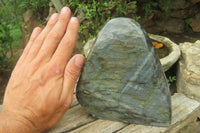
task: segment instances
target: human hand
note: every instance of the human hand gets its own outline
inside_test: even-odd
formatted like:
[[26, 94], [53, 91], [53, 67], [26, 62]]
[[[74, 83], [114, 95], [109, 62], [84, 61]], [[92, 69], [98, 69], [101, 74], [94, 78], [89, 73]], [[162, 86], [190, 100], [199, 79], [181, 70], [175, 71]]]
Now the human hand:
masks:
[[75, 17], [70, 18], [71, 13], [69, 8], [65, 7], [61, 10], [61, 14], [53, 14], [50, 19], [45, 28], [42, 31], [39, 27], [35, 28], [26, 47], [15, 68], [12, 73], [11, 77], [7, 86], [5, 95], [4, 99], [3, 108], [1, 115], [7, 116], [7, 126], [11, 124], [15, 125], [20, 133], [27, 132], [42, 132], [48, 129], [53, 127], [61, 118], [70, 106], [72, 102], [73, 98], [73, 90], [74, 88], [84, 62], [84, 57], [81, 55], [76, 55], [70, 59], [73, 50], [77, 35], [79, 22]]

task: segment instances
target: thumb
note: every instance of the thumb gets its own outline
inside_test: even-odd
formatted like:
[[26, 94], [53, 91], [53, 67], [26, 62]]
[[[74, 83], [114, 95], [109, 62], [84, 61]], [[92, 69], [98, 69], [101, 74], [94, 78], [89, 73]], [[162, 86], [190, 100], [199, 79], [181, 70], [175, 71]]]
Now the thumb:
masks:
[[73, 94], [75, 86], [76, 83], [78, 79], [82, 68], [84, 63], [84, 56], [79, 54], [71, 58], [67, 65], [65, 69], [64, 78], [63, 88], [61, 96], [61, 100], [63, 101], [64, 99], [64, 105], [68, 108], [70, 107], [73, 99]]

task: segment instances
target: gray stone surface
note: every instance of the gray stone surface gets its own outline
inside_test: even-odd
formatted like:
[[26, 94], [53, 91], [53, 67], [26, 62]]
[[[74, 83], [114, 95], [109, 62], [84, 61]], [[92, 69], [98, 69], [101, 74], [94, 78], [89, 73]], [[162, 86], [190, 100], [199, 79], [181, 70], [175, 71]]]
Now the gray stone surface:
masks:
[[[164, 71], [165, 72], [175, 63], [176, 63], [180, 56], [180, 49], [178, 45], [170, 40], [169, 38], [162, 36], [152, 34], [148, 34], [148, 36], [149, 36], [151, 40], [152, 39], [156, 41], [161, 42], [167, 47], [171, 50], [168, 51], [170, 51], [169, 55], [165, 57], [160, 59], [160, 61]], [[84, 54], [87, 58], [95, 42], [96, 38], [94, 38], [90, 40], [85, 44], [84, 49]]]
[[78, 84], [77, 91], [77, 97], [80, 104], [90, 113], [95, 117], [128, 123], [161, 126], [169, 126], [171, 119], [171, 103], [169, 89], [158, 57], [145, 31], [141, 29], [140, 25], [132, 19], [124, 18], [116, 18], [108, 22], [100, 32], [94, 45], [88, 56], [87, 60]]
[[177, 78], [177, 88], [178, 92], [184, 93], [187, 96], [196, 100], [200, 101], [200, 40], [199, 40], [194, 43], [190, 43], [188, 42], [182, 43], [179, 45], [181, 50], [182, 55], [178, 64], [179, 65], [178, 69]]

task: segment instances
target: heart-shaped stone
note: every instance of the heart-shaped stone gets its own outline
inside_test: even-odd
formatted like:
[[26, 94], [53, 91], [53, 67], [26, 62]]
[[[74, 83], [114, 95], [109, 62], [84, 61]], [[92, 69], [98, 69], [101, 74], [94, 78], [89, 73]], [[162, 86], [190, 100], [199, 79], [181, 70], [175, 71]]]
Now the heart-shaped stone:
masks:
[[138, 23], [132, 19], [126, 18], [116, 18], [109, 21], [100, 32], [95, 43], [92, 48], [88, 56], [87, 60], [77, 87], [77, 97], [79, 102], [89, 113], [98, 118], [106, 119], [128, 123], [161, 126], [168, 126], [171, 121], [171, 103], [169, 90], [163, 70], [158, 57], [148, 36]]

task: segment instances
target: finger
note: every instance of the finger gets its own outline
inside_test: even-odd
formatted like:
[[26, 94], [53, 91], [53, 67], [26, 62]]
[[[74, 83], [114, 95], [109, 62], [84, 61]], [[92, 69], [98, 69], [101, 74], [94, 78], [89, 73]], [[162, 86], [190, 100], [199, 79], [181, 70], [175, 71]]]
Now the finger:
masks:
[[63, 70], [66, 65], [68, 61], [71, 56], [71, 54], [73, 50], [76, 40], [78, 32], [79, 23], [77, 18], [73, 17], [70, 20], [70, 21], [68, 25], [66, 33], [61, 41], [52, 58], [51, 61], [54, 62], [61, 67], [61, 70], [62, 68]]
[[80, 55], [76, 55], [70, 60], [65, 69], [64, 76], [63, 88], [60, 99], [62, 101], [64, 101], [64, 105], [67, 107], [71, 105], [71, 102], [68, 97], [72, 97], [73, 95], [74, 88], [79, 76], [84, 63], [84, 56], [79, 54]]
[[39, 57], [45, 57], [43, 61], [48, 60], [50, 59], [52, 55], [55, 51], [60, 41], [63, 37], [63, 36], [66, 31], [67, 26], [69, 21], [71, 12], [69, 8], [68, 7], [64, 7], [62, 10], [58, 20], [55, 26], [54, 27], [47, 36], [42, 47], [41, 48], [39, 53], [38, 54]]
[[58, 13], [54, 13], [49, 20], [45, 28], [44, 29], [37, 38], [34, 42], [33, 45], [29, 51], [29, 52], [27, 56], [28, 59], [32, 60], [37, 54], [47, 35], [49, 33], [56, 23], [58, 19], [59, 15]]
[[21, 64], [29, 52], [31, 47], [32, 47], [32, 45], [35, 40], [40, 34], [42, 30], [40, 27], [38, 27], [34, 28], [34, 29], [26, 46], [20, 58], [21, 59], [19, 59], [17, 64]]

